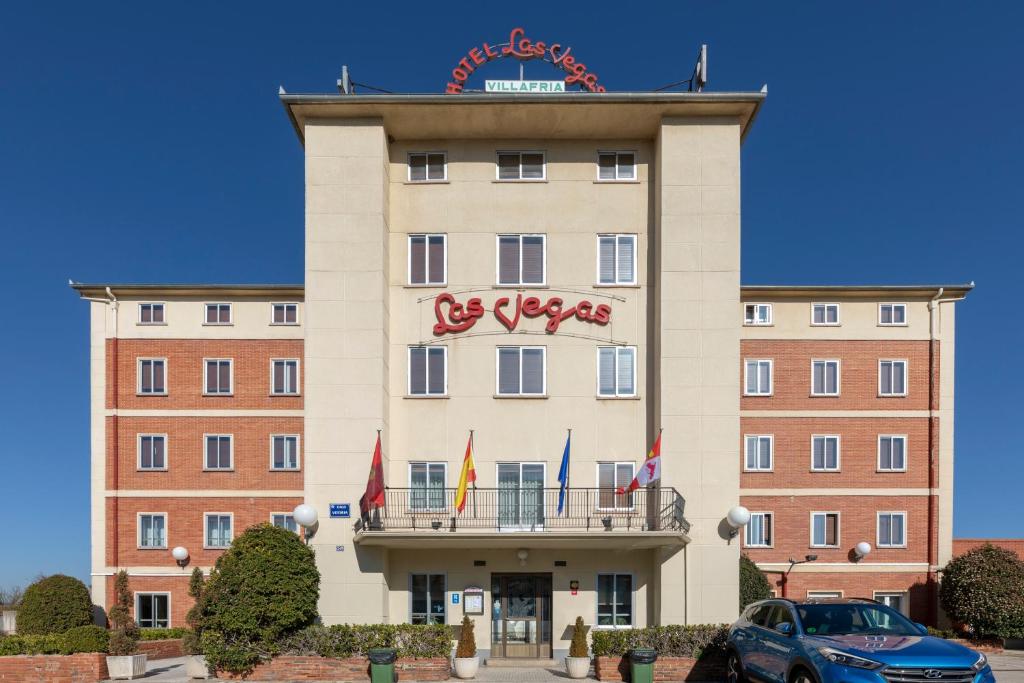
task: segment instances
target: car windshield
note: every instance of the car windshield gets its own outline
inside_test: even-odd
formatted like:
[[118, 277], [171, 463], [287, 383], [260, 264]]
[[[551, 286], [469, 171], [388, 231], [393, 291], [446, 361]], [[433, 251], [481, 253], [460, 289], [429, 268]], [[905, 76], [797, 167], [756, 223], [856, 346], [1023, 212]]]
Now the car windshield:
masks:
[[823, 603], [799, 605], [797, 609], [804, 632], [809, 635], [825, 636], [830, 635], [891, 635], [898, 636], [921, 635], [916, 625], [894, 610], [885, 606], [863, 603]]

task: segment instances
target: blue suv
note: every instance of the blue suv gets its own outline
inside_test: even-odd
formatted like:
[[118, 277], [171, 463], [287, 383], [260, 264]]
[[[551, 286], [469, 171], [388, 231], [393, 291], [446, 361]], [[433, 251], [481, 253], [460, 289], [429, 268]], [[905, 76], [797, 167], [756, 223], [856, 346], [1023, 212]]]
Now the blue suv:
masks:
[[984, 655], [956, 643], [927, 635], [925, 627], [910, 621], [898, 612], [876, 601], [864, 599], [810, 599], [803, 601], [771, 599], [749, 605], [728, 633], [728, 683], [743, 683], [748, 680], [769, 683], [995, 683], [995, 678]]

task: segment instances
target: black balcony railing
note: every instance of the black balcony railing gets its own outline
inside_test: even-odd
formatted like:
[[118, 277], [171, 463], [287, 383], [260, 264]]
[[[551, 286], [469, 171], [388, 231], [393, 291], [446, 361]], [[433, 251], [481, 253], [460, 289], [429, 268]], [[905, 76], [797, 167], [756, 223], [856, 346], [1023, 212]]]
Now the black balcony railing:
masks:
[[586, 488], [570, 488], [566, 490], [563, 508], [559, 515], [559, 488], [514, 487], [510, 488], [471, 488], [467, 491], [464, 509], [458, 513], [456, 506], [456, 488], [386, 488], [385, 505], [357, 522], [357, 530], [370, 532], [419, 530], [456, 532], [460, 530], [545, 532], [552, 531], [637, 532], [660, 531], [689, 531], [689, 524], [684, 517], [684, 498], [672, 487], [640, 489], [628, 494], [616, 494], [614, 489]]

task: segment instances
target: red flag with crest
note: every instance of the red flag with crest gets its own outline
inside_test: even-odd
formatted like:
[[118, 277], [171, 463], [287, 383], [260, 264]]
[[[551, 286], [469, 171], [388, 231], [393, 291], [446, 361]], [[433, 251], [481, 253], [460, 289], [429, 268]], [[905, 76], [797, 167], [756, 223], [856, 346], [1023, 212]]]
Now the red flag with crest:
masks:
[[361, 512], [364, 517], [368, 517], [372, 509], [385, 507], [385, 492], [381, 440], [379, 432], [378, 435], [365, 491], [359, 502]]

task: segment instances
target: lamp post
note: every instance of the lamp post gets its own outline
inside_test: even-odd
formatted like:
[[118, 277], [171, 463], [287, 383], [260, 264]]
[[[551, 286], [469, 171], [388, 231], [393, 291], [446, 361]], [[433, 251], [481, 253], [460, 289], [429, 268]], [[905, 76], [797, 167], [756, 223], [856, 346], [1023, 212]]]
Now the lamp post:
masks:
[[318, 515], [316, 510], [313, 506], [303, 503], [295, 507], [293, 511], [293, 518], [299, 525], [303, 527], [305, 532], [304, 536], [307, 546], [310, 539], [315, 533], [318, 521]]
[[189, 563], [189, 552], [185, 547], [177, 546], [172, 549], [171, 554], [178, 566], [183, 569]]
[[806, 555], [803, 560], [796, 560], [792, 558], [789, 559], [790, 567], [782, 574], [781, 589], [782, 597], [786, 597], [788, 580], [788, 575], [796, 565], [814, 562], [818, 559], [816, 555]]

